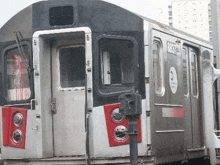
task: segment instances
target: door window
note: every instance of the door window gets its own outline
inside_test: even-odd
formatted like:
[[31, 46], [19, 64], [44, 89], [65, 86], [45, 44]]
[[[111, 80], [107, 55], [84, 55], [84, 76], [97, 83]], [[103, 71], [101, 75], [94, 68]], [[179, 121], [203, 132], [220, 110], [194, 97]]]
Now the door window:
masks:
[[62, 88], [66, 88], [81, 87], [85, 86], [85, 50], [84, 46], [76, 46], [74, 47], [63, 47], [59, 49], [60, 67], [60, 83]]
[[162, 43], [158, 40], [154, 40], [153, 43], [153, 67], [154, 77], [155, 93], [160, 96], [163, 96], [165, 91], [164, 82], [164, 75], [163, 62], [162, 47]]
[[192, 81], [191, 79], [192, 83], [192, 93], [194, 97], [197, 97], [198, 93], [198, 77], [197, 73], [198, 75], [197, 66], [197, 56], [195, 52], [193, 50], [191, 53], [191, 75]]
[[183, 88], [184, 94], [187, 98], [188, 94], [188, 90], [189, 92], [188, 85], [188, 80], [189, 82], [188, 78], [189, 80], [188, 73], [189, 75], [188, 70], [188, 50], [184, 47], [182, 50], [182, 64], [183, 80]]

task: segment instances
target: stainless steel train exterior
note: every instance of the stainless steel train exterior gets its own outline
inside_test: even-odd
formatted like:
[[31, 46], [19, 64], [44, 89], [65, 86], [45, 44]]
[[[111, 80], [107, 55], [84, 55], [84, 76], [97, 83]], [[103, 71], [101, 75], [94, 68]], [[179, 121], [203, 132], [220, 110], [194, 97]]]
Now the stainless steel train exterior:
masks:
[[1, 159], [4, 164], [100, 164], [129, 164], [129, 150], [128, 121], [120, 113], [119, 109], [121, 105], [118, 98], [121, 94], [135, 92], [141, 95], [142, 115], [137, 120], [138, 163], [149, 165], [182, 161], [186, 162], [193, 159], [210, 160], [212, 164], [216, 164], [220, 155], [220, 145], [214, 119], [212, 84], [219, 74], [219, 70], [214, 69], [212, 65], [213, 57], [213, 49], [210, 43], [162, 24], [135, 14], [109, 3], [97, 0], [50, 0], [36, 3], [24, 9], [8, 21], [0, 30], [0, 48], [1, 56], [0, 83]]

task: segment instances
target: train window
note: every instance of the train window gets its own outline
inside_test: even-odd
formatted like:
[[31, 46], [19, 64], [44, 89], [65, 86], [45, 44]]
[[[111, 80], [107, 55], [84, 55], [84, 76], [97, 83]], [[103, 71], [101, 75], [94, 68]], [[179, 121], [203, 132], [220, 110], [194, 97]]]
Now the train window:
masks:
[[102, 84], [106, 85], [113, 84], [111, 85], [124, 84], [129, 84], [134, 83], [134, 54], [134, 45], [132, 41], [128, 40], [112, 39], [108, 39], [104, 38], [99, 41], [100, 46], [101, 60], [101, 76]]
[[153, 65], [154, 79], [155, 89], [155, 93], [160, 96], [163, 96], [165, 91], [164, 84], [164, 76], [163, 61], [162, 48], [162, 44], [160, 40], [154, 40], [153, 43]]
[[183, 47], [182, 52], [182, 64], [183, 80], [183, 88], [184, 94], [187, 98], [188, 94], [188, 81], [189, 77], [187, 76], [189, 76], [188, 69], [188, 52], [185, 47], [184, 49]]
[[84, 46], [78, 46], [76, 47], [63, 47], [59, 49], [60, 67], [60, 83], [62, 88], [78, 87], [82, 87], [85, 86], [85, 50]]
[[18, 48], [11, 49], [5, 52], [6, 58], [6, 88], [7, 92], [6, 97], [8, 101], [18, 101], [25, 100], [29, 99], [31, 95], [30, 84], [30, 76], [28, 71], [29, 69], [29, 63], [30, 53], [28, 49], [28, 46], [23, 46], [24, 54], [22, 57], [20, 54]]
[[72, 25], [73, 23], [73, 7], [71, 6], [64, 6], [60, 7], [56, 7], [50, 8], [49, 13], [49, 22], [51, 26], [57, 26], [68, 25]]
[[195, 98], [198, 94], [198, 82], [197, 67], [197, 56], [195, 52], [193, 50], [191, 53], [191, 71], [192, 81], [191, 79], [192, 83], [192, 93], [194, 97], [195, 95]]

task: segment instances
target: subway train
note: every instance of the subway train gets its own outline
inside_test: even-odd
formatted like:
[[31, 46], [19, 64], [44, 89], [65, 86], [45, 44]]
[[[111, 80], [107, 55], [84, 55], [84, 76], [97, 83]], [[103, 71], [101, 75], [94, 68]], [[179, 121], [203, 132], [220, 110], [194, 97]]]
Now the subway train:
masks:
[[27, 165], [50, 164], [78, 164], [95, 165], [110, 164], [130, 164], [130, 156], [129, 145], [130, 141], [129, 126], [129, 120], [122, 112], [120, 96], [124, 94], [137, 94], [141, 98], [138, 107], [142, 110], [136, 120], [136, 138], [138, 154], [137, 164], [149, 165], [182, 162], [187, 163], [197, 160], [205, 164], [217, 164], [220, 160], [220, 146], [218, 124], [216, 120], [217, 111], [213, 103], [215, 99], [213, 89], [213, 83], [220, 74], [219, 70], [213, 68], [213, 47], [209, 42], [145, 17], [133, 13], [115, 5], [99, 0], [49, 0], [35, 3], [22, 10], [9, 20], [0, 30], [0, 51], [1, 55], [0, 70], [0, 120], [1, 148], [0, 158], [2, 164], [23, 164]]

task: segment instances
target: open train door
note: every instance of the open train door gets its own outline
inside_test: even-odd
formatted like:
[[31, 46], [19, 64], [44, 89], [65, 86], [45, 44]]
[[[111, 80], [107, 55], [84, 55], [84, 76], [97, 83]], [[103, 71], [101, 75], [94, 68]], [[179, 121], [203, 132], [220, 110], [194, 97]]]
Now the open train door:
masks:
[[[91, 81], [91, 77], [87, 78], [87, 76], [90, 76], [91, 68], [87, 70], [86, 65], [91, 62], [91, 54], [88, 50], [88, 46], [85, 40], [85, 32], [75, 32], [70, 35], [70, 37], [65, 37], [60, 39], [54, 40], [51, 46], [51, 68], [52, 84], [51, 82], [52, 89], [51, 89], [53, 120], [53, 129], [54, 151], [54, 156], [81, 156], [86, 155], [86, 142], [85, 119], [85, 111], [87, 103], [86, 97], [87, 95], [87, 79]], [[89, 36], [86, 37], [89, 39]], [[89, 74], [86, 72], [89, 71]]]
[[[93, 108], [92, 89], [92, 67], [91, 30], [85, 26], [80, 28], [61, 29], [36, 32], [36, 43], [39, 43], [39, 48], [35, 50], [38, 57], [34, 58], [35, 68], [35, 72], [36, 78], [36, 86], [38, 86], [38, 81], [40, 81], [40, 90], [35, 92], [38, 100], [38, 108], [40, 105], [42, 115], [45, 119], [43, 124], [45, 129], [43, 133], [45, 143], [51, 143], [51, 149], [44, 148], [45, 150], [51, 153], [55, 157], [69, 156], [86, 157], [86, 121], [86, 111]], [[39, 67], [40, 72], [36, 73]]]

